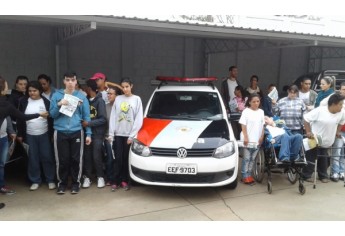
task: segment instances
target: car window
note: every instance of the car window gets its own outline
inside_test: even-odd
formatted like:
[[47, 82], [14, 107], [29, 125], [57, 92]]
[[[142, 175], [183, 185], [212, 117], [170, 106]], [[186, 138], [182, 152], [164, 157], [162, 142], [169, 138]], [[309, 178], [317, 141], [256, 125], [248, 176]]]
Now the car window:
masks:
[[343, 82], [345, 82], [345, 71], [337, 70], [327, 70], [317, 73], [311, 73], [305, 74], [297, 78], [294, 82], [295, 85], [300, 86], [300, 84], [303, 78], [305, 77], [310, 78], [312, 83], [311, 88], [312, 89], [317, 92], [318, 92], [321, 90], [320, 85], [320, 80], [325, 76], [334, 76], [336, 82], [334, 87], [332, 87], [336, 90], [339, 90], [340, 88], [340, 84]]
[[153, 97], [150, 106], [148, 110], [147, 117], [153, 117], [171, 119], [213, 119], [222, 118], [222, 112], [220, 103], [220, 99], [217, 93], [209, 92], [202, 92], [180, 91], [172, 92], [163, 91], [161, 92], [156, 92]]
[[320, 85], [321, 79], [325, 76], [333, 76], [335, 79], [335, 84], [333, 88], [336, 90], [339, 90], [340, 88], [340, 84], [343, 82], [345, 82], [345, 72], [341, 71], [324, 71], [322, 74], [321, 73], [317, 79], [317, 80], [312, 88], [316, 91], [318, 92], [321, 90]]

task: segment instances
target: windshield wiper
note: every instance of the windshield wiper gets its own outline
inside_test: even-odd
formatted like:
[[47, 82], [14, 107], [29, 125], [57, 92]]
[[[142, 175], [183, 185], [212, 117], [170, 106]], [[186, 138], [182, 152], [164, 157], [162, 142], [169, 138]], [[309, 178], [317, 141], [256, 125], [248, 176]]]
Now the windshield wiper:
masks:
[[168, 115], [156, 114], [147, 114], [147, 117], [150, 118], [156, 118], [165, 119], [169, 119], [172, 117]]
[[201, 117], [197, 117], [192, 115], [178, 115], [174, 116], [169, 116], [173, 119], [181, 119], [185, 120], [183, 119], [190, 120], [202, 120], [202, 119]]

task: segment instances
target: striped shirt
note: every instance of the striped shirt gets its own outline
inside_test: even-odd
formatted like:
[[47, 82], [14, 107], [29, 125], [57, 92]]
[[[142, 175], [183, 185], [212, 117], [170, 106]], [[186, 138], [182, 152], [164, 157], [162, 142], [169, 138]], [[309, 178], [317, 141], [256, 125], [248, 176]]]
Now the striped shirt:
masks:
[[298, 130], [303, 128], [303, 114], [306, 109], [306, 107], [302, 99], [299, 98], [291, 99], [289, 97], [285, 97], [281, 99], [280, 99], [274, 107], [274, 111], [276, 115], [280, 116], [281, 119], [284, 120], [287, 127], [292, 130]]

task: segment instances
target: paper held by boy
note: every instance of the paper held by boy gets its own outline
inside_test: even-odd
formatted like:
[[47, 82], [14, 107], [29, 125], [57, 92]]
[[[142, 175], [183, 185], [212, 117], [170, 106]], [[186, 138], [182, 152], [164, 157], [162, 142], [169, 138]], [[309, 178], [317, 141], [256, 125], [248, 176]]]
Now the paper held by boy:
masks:
[[322, 144], [322, 139], [321, 135], [314, 134], [314, 137], [312, 138], [305, 138], [303, 139], [303, 143], [305, 151], [307, 151], [311, 149], [318, 147], [316, 146], [321, 146]]
[[278, 99], [278, 92], [275, 86], [269, 94], [268, 93], [268, 98], [269, 96], [272, 100], [277, 101]]
[[59, 111], [60, 112], [70, 117], [72, 117], [74, 113], [77, 108], [83, 101], [77, 97], [69, 94], [65, 94], [64, 97], [64, 99], [68, 101], [68, 104], [66, 105], [62, 105]]

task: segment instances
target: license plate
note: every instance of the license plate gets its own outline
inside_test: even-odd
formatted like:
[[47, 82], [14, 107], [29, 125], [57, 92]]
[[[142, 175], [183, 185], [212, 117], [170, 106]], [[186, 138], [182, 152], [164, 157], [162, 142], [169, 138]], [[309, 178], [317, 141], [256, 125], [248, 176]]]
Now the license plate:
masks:
[[181, 174], [192, 175], [196, 175], [197, 173], [197, 165], [195, 164], [167, 164], [166, 169], [166, 173], [169, 174]]

